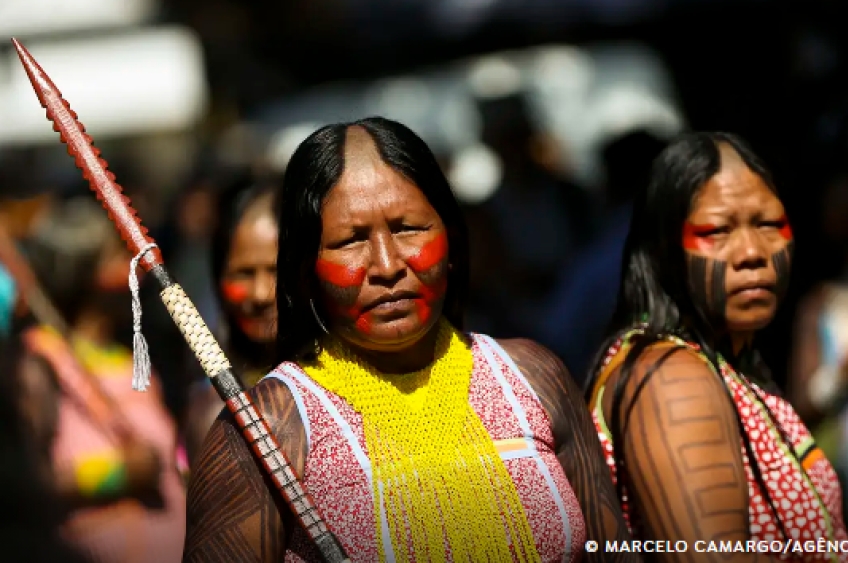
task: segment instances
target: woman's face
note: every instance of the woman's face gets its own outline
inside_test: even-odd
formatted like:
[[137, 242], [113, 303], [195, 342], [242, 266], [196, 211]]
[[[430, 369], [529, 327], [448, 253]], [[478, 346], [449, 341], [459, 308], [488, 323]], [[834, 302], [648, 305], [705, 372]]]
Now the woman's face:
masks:
[[330, 192], [325, 200], [322, 213], [322, 237], [315, 271], [321, 290], [318, 297], [327, 327], [352, 344], [370, 351], [397, 351], [415, 343], [433, 327], [441, 315], [447, 284], [448, 260], [448, 241], [445, 227], [438, 214], [418, 187], [382, 161], [369, 136], [360, 130], [350, 129], [346, 143], [345, 170], [339, 182]]
[[226, 309], [234, 318], [243, 332], [254, 342], [265, 343], [273, 341], [276, 337], [276, 268], [278, 228], [270, 206], [270, 201], [258, 200], [245, 212], [234, 233], [220, 289]]
[[689, 287], [692, 297], [711, 317], [724, 320], [730, 332], [745, 332], [761, 329], [771, 321], [789, 281], [793, 236], [781, 202], [760, 177], [753, 173], [730, 145], [720, 147], [722, 162], [721, 169], [701, 190], [684, 225], [682, 241], [687, 261]]

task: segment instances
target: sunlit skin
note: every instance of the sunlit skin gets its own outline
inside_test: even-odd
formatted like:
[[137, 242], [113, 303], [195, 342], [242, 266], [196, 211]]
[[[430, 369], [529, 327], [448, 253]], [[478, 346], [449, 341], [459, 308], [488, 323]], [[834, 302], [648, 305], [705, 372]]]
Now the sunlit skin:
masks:
[[[385, 374], [400, 391], [413, 388], [404, 384], [404, 375], [433, 365], [438, 322], [441, 318], [457, 248], [450, 248], [446, 227], [421, 188], [383, 162], [370, 136], [359, 126], [348, 127], [343, 152], [343, 174], [322, 201], [320, 242], [314, 264], [308, 264], [314, 277], [302, 281], [318, 317], [329, 334], [315, 334], [325, 342], [339, 338], [374, 369]], [[251, 447], [237, 434], [227, 413], [213, 424], [199, 457], [189, 493], [185, 558], [186, 563], [229, 563], [233, 561], [279, 561], [301, 549], [292, 545], [294, 519], [277, 505], [274, 496], [265, 492], [264, 478], [255, 463], [243, 463]], [[629, 539], [595, 428], [580, 391], [556, 356], [529, 339], [498, 341], [524, 376], [547, 413], [551, 431], [538, 443], [551, 448], [574, 491], [581, 508], [574, 517], [585, 522], [586, 537], [596, 541]], [[309, 477], [308, 459], [314, 458], [307, 434], [309, 425], [288, 387], [278, 378], [266, 378], [248, 392], [267, 419], [274, 435], [285, 437], [280, 444], [298, 474]], [[597, 558], [609, 562], [638, 560], [632, 553]], [[430, 560], [427, 545], [419, 560]], [[292, 306], [310, 306], [299, 298]]]
[[765, 327], [773, 318], [788, 281], [793, 235], [782, 203], [761, 178], [751, 171], [735, 151], [726, 144], [720, 147], [722, 162], [720, 171], [707, 182], [694, 201], [692, 210], [683, 228], [682, 243], [687, 256], [689, 284], [694, 300], [715, 318], [722, 319], [736, 349], [748, 342], [755, 331]]
[[255, 201], [244, 215], [235, 230], [220, 289], [226, 307], [239, 324], [242, 331], [252, 340], [260, 343], [273, 341], [276, 333], [276, 264], [278, 231], [268, 196]]
[[[382, 358], [373, 360], [382, 364], [382, 371], [411, 371], [432, 361], [433, 328], [441, 314], [447, 287], [448, 245], [446, 230], [441, 218], [418, 187], [382, 161], [370, 137], [359, 128], [350, 128], [346, 145], [345, 172], [325, 200], [322, 215], [323, 230], [315, 272], [320, 284], [319, 308], [323, 323], [370, 359], [371, 352], [382, 352]], [[391, 352], [401, 352], [404, 356], [393, 358]]]

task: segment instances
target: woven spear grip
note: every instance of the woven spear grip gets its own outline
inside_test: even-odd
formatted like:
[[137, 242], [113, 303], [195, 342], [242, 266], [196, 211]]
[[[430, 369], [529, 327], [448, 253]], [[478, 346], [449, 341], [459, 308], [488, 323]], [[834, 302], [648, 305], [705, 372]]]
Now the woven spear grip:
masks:
[[41, 104], [72, 156], [132, 253], [142, 257], [141, 265], [156, 278], [161, 288], [160, 295], [167, 309], [220, 396], [232, 413], [245, 440], [327, 563], [344, 563], [349, 561], [341, 545], [328, 528], [272, 433], [268, 425], [244, 390], [244, 386], [232, 370], [230, 363], [193, 304], [180, 286], [171, 280], [153, 240], [148, 234], [108, 167], [77, 117], [54, 84], [30, 54], [16, 39], [13, 43]]

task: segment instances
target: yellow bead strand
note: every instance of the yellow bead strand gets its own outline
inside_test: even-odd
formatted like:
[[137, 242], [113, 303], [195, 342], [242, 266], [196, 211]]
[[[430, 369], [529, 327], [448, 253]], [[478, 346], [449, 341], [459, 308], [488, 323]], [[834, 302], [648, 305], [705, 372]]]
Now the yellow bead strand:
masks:
[[[472, 352], [463, 337], [446, 321], [440, 323], [434, 362], [422, 371], [398, 376], [382, 374], [365, 363], [340, 341], [329, 338], [315, 362], [301, 366], [308, 375], [325, 388], [346, 400], [362, 417], [367, 452], [373, 466], [373, 497], [378, 499], [381, 485], [394, 555], [398, 562], [418, 561], [447, 562], [449, 552], [451, 561], [482, 561], [535, 563], [540, 561], [531, 530], [516, 488], [487, 431], [469, 403], [468, 396], [474, 364]], [[379, 505], [375, 504], [374, 518], [380, 561], [386, 561], [381, 534]]]

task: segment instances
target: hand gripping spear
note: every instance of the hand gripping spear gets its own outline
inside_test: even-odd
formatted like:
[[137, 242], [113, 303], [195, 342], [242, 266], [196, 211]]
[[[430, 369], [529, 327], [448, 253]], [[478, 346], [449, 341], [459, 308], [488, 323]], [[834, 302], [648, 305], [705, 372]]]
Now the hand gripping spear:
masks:
[[11, 39], [40, 102], [68, 150], [130, 250], [135, 257], [131, 266], [138, 264], [158, 281], [162, 301], [221, 398], [226, 404], [254, 455], [261, 464], [327, 563], [345, 563], [350, 561], [338, 540], [329, 529], [279, 446], [268, 425], [251, 400], [218, 343], [181, 287], [171, 279], [164, 265], [161, 254], [118, 184], [85, 129], [49, 77], [18, 40]]

